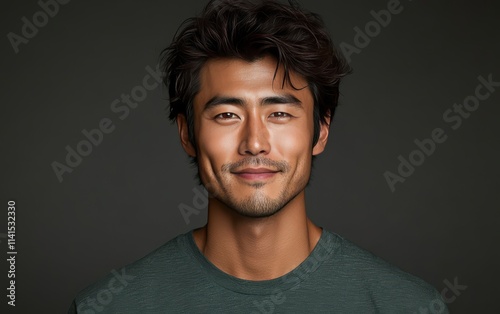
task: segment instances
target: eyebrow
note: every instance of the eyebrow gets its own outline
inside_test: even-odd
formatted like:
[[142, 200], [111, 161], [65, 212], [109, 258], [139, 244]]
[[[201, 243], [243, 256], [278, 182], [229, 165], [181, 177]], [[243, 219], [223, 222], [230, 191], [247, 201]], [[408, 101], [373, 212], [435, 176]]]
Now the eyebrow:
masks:
[[[294, 96], [290, 94], [282, 94], [284, 95], [279, 95], [267, 97], [263, 98], [260, 103], [261, 106], [268, 105], [280, 104], [284, 104], [303, 109], [302, 102]], [[204, 111], [211, 109], [217, 106], [226, 104], [241, 106], [245, 106], [246, 104], [244, 100], [240, 98], [223, 96], [215, 96], [205, 103], [203, 110]]]

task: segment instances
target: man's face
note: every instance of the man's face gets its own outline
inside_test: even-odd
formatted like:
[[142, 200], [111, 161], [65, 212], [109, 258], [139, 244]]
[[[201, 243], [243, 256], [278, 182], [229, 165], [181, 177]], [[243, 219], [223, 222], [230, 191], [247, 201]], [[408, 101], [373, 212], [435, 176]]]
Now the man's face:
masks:
[[196, 151], [188, 141], [186, 121], [182, 115], [178, 120], [179, 130], [184, 148], [188, 154], [197, 156], [200, 177], [204, 185], [213, 197], [241, 215], [252, 217], [267, 217], [277, 212], [305, 189], [310, 176], [312, 155], [322, 153], [328, 136], [328, 126], [321, 125], [319, 142], [312, 148], [313, 130], [313, 97], [305, 79], [295, 73], [290, 73], [292, 83], [299, 91], [287, 84], [282, 89], [283, 69], [279, 70], [273, 81], [277, 62], [269, 56], [250, 63], [239, 59], [219, 59], [207, 61], [200, 73], [200, 91], [194, 99], [194, 130], [197, 146]]

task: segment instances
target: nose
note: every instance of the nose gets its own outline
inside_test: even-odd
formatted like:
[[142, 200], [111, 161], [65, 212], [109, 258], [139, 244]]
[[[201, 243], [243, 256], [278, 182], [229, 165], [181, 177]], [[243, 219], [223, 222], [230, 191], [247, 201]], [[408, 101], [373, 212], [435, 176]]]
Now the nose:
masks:
[[270, 152], [269, 131], [267, 128], [266, 123], [262, 121], [260, 117], [256, 115], [251, 115], [253, 116], [249, 116], [243, 127], [241, 140], [239, 148], [239, 153], [243, 155], [251, 154], [255, 156], [261, 154], [267, 154]]

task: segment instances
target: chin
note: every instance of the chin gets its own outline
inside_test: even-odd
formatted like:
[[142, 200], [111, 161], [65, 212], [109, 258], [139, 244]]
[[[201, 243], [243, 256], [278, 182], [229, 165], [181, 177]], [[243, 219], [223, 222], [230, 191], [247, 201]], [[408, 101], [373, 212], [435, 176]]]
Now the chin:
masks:
[[233, 209], [236, 213], [244, 217], [249, 218], [267, 218], [272, 216], [279, 212], [282, 208], [281, 208], [276, 209], [263, 211], [253, 210], [249, 210]]
[[263, 218], [270, 217], [281, 211], [293, 198], [287, 199], [282, 197], [277, 199], [272, 199], [265, 197], [256, 197], [252, 197], [237, 203], [233, 202], [226, 203], [228, 207], [238, 214], [245, 217], [252, 218]]

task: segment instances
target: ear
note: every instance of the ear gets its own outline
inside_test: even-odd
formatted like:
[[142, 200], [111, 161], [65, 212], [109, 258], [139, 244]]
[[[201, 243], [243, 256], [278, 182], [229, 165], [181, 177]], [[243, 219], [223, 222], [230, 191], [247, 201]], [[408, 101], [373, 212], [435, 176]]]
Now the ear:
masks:
[[194, 157], [196, 156], [196, 151], [193, 145], [190, 141], [189, 138], [188, 125], [186, 117], [182, 114], [178, 114], [176, 119], [177, 127], [178, 125], [178, 130], [182, 146], [185, 151], [189, 156]]
[[331, 120], [331, 116], [329, 114], [325, 117], [326, 123], [321, 123], [320, 121], [320, 130], [319, 137], [317, 142], [313, 148], [312, 155], [314, 156], [318, 155], [323, 152], [326, 146], [328, 138], [329, 132], [329, 128]]

